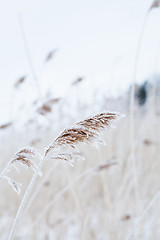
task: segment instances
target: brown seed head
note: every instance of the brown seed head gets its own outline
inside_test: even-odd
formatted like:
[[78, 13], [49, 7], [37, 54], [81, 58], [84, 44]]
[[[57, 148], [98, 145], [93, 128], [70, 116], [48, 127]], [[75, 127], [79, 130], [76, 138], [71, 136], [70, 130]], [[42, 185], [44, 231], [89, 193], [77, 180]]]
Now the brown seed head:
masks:
[[52, 110], [51, 106], [50, 105], [45, 103], [46, 104], [44, 104], [38, 109], [38, 113], [42, 115], [44, 115], [51, 112]]
[[122, 218], [123, 221], [127, 221], [131, 219], [132, 216], [128, 214], [123, 217]]
[[5, 129], [11, 126], [12, 124], [12, 122], [7, 123], [2, 125], [0, 125], [0, 129]]
[[[11, 160], [11, 164], [16, 163], [14, 162], [19, 162], [26, 166], [30, 168], [32, 168], [33, 171], [35, 171], [37, 167], [36, 162], [37, 161], [41, 161], [39, 160], [43, 157], [37, 149], [32, 147], [28, 147], [21, 149], [21, 150], [14, 154], [14, 155]], [[39, 175], [41, 175], [41, 172], [39, 172]]]
[[83, 81], [84, 79], [84, 77], [80, 77], [78, 78], [74, 81], [73, 81], [72, 85], [76, 85]]
[[40, 108], [38, 108], [37, 112], [38, 110], [39, 114], [44, 115], [51, 112], [52, 110], [52, 106], [53, 104], [57, 104], [61, 99], [62, 98], [55, 98], [47, 100]]
[[27, 75], [23, 76], [17, 80], [17, 81], [14, 86], [15, 86], [15, 88], [19, 87], [26, 79], [27, 76], [25, 76]]
[[112, 121], [120, 117], [120, 115], [116, 113], [102, 113], [89, 118], [88, 118], [83, 121], [78, 122], [75, 126], [75, 127], [69, 129], [65, 129], [55, 140], [49, 147], [46, 151], [45, 154], [46, 158], [48, 156], [53, 159], [60, 159], [67, 160], [73, 162], [75, 157], [79, 156], [79, 153], [72, 154], [74, 153], [72, 152], [77, 150], [77, 145], [80, 143], [93, 143], [97, 140], [99, 140], [99, 138], [105, 128], [109, 127]]
[[154, 0], [154, 1], [151, 6], [150, 9], [156, 8], [160, 6], [160, 0]]
[[50, 51], [47, 55], [45, 61], [46, 62], [50, 61], [55, 55], [55, 54], [58, 50], [59, 49], [54, 49]]
[[21, 150], [16, 153], [13, 157], [11, 161], [11, 163], [13, 163], [19, 161], [23, 164], [27, 166], [28, 167], [33, 167], [33, 164], [31, 160], [29, 160], [35, 156], [35, 153], [33, 149], [29, 149], [25, 148]]

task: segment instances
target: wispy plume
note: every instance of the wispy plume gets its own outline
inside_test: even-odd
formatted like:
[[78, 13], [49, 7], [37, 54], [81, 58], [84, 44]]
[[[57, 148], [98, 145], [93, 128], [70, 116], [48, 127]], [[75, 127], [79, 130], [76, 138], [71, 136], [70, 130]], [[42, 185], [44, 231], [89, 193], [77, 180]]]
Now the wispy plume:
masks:
[[14, 162], [18, 162], [25, 166], [29, 168], [31, 168], [35, 171], [37, 167], [35, 161], [35, 160], [39, 160], [41, 158], [41, 154], [40, 153], [36, 148], [30, 147], [26, 147], [22, 149], [21, 150], [14, 154], [11, 160], [11, 164], [16, 163]]
[[54, 49], [50, 51], [47, 55], [45, 59], [45, 62], [49, 62], [53, 57], [55, 57], [56, 52], [57, 54], [58, 49]]
[[[36, 162], [40, 161], [43, 156], [42, 156], [38, 150], [32, 147], [27, 147], [23, 148], [14, 154], [13, 156], [5, 168], [2, 172], [0, 176], [0, 180], [4, 179], [8, 181], [8, 182], [19, 195], [20, 191], [21, 184], [15, 181], [9, 177], [8, 178], [7, 174], [11, 169], [12, 165], [13, 166], [18, 170], [17, 166], [15, 166], [15, 163], [19, 163], [24, 166], [33, 170], [34, 171], [36, 171], [37, 167], [37, 166]], [[41, 176], [42, 174], [41, 172], [37, 173]]]
[[78, 78], [74, 81], [73, 81], [72, 85], [76, 85], [80, 83], [84, 80], [84, 77], [80, 77]]
[[24, 84], [25, 79], [26, 81], [27, 75], [23, 75], [25, 76], [20, 77], [16, 82], [14, 86], [16, 88], [18, 88], [23, 82]]
[[53, 98], [48, 100], [40, 106], [37, 110], [38, 113], [42, 115], [44, 115], [48, 113], [52, 112], [52, 107], [53, 105], [58, 103], [61, 99], [62, 98]]
[[0, 129], [5, 129], [10, 127], [13, 123], [11, 122], [10, 122], [0, 125]]
[[154, 0], [154, 1], [151, 6], [150, 9], [151, 9], [155, 8], [160, 7], [160, 0]]
[[83, 158], [80, 154], [78, 148], [77, 149], [78, 144], [83, 143], [88, 144], [92, 144], [98, 141], [98, 142], [102, 142], [101, 139], [102, 134], [104, 129], [110, 127], [112, 122], [117, 119], [123, 116], [118, 113], [113, 113], [105, 112], [107, 113], [102, 113], [86, 119], [77, 123], [73, 128], [65, 129], [55, 140], [49, 147], [46, 151], [45, 153], [45, 157], [49, 159], [57, 159], [64, 160], [71, 164], [73, 164], [75, 160], [83, 159]]

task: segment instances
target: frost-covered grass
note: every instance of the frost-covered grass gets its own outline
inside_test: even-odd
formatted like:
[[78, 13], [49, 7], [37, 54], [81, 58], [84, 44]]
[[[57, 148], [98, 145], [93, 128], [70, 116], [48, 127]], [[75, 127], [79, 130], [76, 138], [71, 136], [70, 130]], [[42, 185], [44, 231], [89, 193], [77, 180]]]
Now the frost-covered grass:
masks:
[[[126, 113], [126, 118], [114, 125], [118, 126], [114, 129], [108, 129], [105, 133], [105, 141], [107, 145], [100, 145], [96, 148], [88, 145], [84, 146], [80, 146], [81, 153], [86, 160], [76, 162], [74, 168], [62, 161], [47, 160], [42, 168], [43, 176], [37, 178], [29, 198], [25, 206], [13, 239], [49, 239], [53, 240], [62, 239], [66, 240], [77, 239], [110, 239], [122, 240], [134, 239], [157, 239], [160, 237], [159, 222], [160, 217], [159, 204], [160, 197], [158, 194], [152, 203], [151, 201], [159, 190], [160, 170], [160, 164], [159, 160], [160, 152], [160, 127], [159, 125], [160, 117], [157, 111], [156, 114], [151, 107], [146, 110], [142, 110], [136, 109], [135, 116], [134, 140], [135, 154], [134, 173], [133, 168], [133, 161], [131, 157], [130, 134], [130, 122], [129, 113]], [[34, 172], [17, 163], [16, 167], [19, 169], [19, 172], [13, 167], [7, 175], [16, 181], [22, 183], [21, 195], [19, 196], [5, 180], [0, 181], [0, 239], [4, 240], [8, 238], [18, 207]], [[0, 149], [1, 157], [1, 171], [13, 154], [21, 147], [30, 145], [37, 148], [41, 151], [51, 143], [58, 133], [51, 126], [44, 130], [32, 131], [32, 135], [28, 129], [20, 131], [13, 128], [1, 132], [1, 145]], [[139, 223], [133, 233], [133, 231], [138, 221]]]

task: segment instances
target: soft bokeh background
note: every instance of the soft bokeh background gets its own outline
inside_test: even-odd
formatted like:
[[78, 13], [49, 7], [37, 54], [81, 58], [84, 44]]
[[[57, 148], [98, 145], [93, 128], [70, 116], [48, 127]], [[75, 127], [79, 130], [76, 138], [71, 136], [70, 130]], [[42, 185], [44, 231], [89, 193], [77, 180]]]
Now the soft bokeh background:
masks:
[[[30, 56], [33, 68], [37, 77], [42, 97], [49, 91], [56, 96], [64, 96], [69, 86], [77, 77], [82, 76], [86, 79], [83, 88], [83, 93], [87, 102], [90, 98], [91, 93], [90, 89], [97, 89], [107, 96], [113, 95], [116, 96], [125, 91], [133, 79], [134, 62], [139, 35], [141, 30], [145, 15], [152, 2], [151, 0], [119, 1], [111, 1], [107, 0], [93, 1], [88, 0], [76, 1], [71, 0], [67, 1], [34, 0], [34, 1], [8, 1], [1, 2], [0, 15], [1, 42], [0, 49], [0, 94], [1, 98], [0, 105], [0, 110], [1, 116], [0, 123], [14, 119], [18, 108], [25, 103], [37, 98], [37, 91], [28, 62], [25, 46], [26, 41]], [[159, 23], [160, 19], [159, 8], [155, 8], [151, 13], [144, 33], [142, 49], [141, 48], [136, 81], [143, 81], [159, 71], [160, 63], [159, 50], [160, 52], [160, 42]], [[13, 92], [13, 87], [18, 78], [27, 74], [27, 80], [24, 86], [19, 91]], [[47, 53], [53, 49], [57, 49], [55, 56], [48, 64], [44, 63]], [[23, 33], [26, 37], [24, 42]]]

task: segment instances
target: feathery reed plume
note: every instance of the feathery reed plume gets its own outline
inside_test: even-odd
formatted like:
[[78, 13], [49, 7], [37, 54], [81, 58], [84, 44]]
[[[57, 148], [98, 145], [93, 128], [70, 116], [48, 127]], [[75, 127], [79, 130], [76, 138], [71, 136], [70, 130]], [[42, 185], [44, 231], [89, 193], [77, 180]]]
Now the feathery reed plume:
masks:
[[23, 76], [17, 80], [17, 81], [14, 86], [16, 88], [17, 88], [25, 81], [27, 76], [25, 76], [27, 75]]
[[53, 104], [57, 104], [61, 99], [62, 98], [55, 98], [48, 100], [39, 108], [38, 108], [37, 112], [42, 115], [44, 115], [51, 112], [52, 110], [52, 106]]
[[58, 103], [61, 99], [62, 98], [53, 98], [47, 101], [49, 102], [46, 103], [50, 104], [54, 104]]
[[0, 129], [5, 129], [9, 127], [13, 124], [12, 122], [8, 122], [8, 123], [1, 125], [0, 124]]
[[76, 85], [80, 83], [84, 80], [84, 77], [80, 77], [78, 78], [74, 81], [73, 81], [72, 85]]
[[144, 139], [143, 143], [148, 146], [152, 145], [154, 143], [152, 141], [148, 139]]
[[160, 0], [154, 0], [154, 1], [151, 6], [150, 9], [156, 8], [160, 6]]
[[[17, 162], [20, 163], [25, 166], [25, 167], [30, 168], [34, 171], [36, 171], [37, 167], [36, 163], [35, 162], [36, 160], [40, 160], [42, 157], [42, 156], [37, 149], [29, 147], [27, 147], [20, 150], [16, 153], [13, 156], [7, 165], [2, 172], [0, 176], [0, 180], [2, 179], [6, 179], [8, 182], [14, 189], [17, 193], [20, 193], [20, 186], [21, 184], [16, 182], [8, 177], [6, 174], [10, 169], [11, 166], [15, 166], [13, 165]], [[39, 171], [38, 175], [42, 175], [40, 171]]]
[[99, 142], [99, 138], [102, 134], [104, 129], [108, 127], [110, 127], [111, 122], [121, 117], [123, 117], [124, 116], [118, 113], [111, 113], [107, 112], [109, 113], [102, 113], [86, 119], [85, 120], [78, 123], [72, 128], [64, 130], [60, 136], [55, 139], [55, 140], [48, 148], [45, 152], [44, 157], [40, 160], [39, 164], [25, 193], [21, 202], [11, 229], [8, 240], [14, 239], [13, 238], [13, 236], [21, 214], [24, 206], [27, 200], [31, 190], [35, 182], [36, 178], [44, 163], [49, 157], [51, 159], [64, 160], [71, 164], [76, 160], [79, 159], [82, 159], [77, 149], [77, 145], [82, 142], [83, 143], [94, 143], [97, 139]]
[[110, 127], [112, 121], [122, 116], [123, 115], [121, 115], [117, 113], [111, 113], [107, 112], [109, 113], [102, 113], [86, 119], [83, 121], [78, 122], [75, 126], [75, 127], [69, 129], [65, 129], [58, 138], [56, 138], [54, 142], [48, 148], [45, 153], [45, 157], [47, 158], [64, 160], [70, 163], [71, 165], [76, 160], [83, 159], [83, 157], [79, 155], [79, 151], [76, 146], [80, 143], [88, 143], [92, 144], [96, 142], [97, 141], [102, 143], [101, 138], [100, 138], [103, 132], [103, 131], [106, 127]]
[[122, 217], [122, 221], [127, 221], [131, 219], [131, 215], [127, 214], [126, 215]]
[[14, 162], [19, 162], [29, 168], [29, 167], [33, 169], [35, 171], [37, 167], [34, 161], [35, 160], [37, 159], [38, 161], [41, 157], [41, 155], [37, 149], [29, 147], [25, 148], [24, 148], [19, 151], [15, 154], [13, 156], [11, 160], [11, 164], [16, 163]]
[[97, 171], [100, 171], [105, 170], [110, 168], [111, 166], [116, 165], [119, 163], [115, 161], [114, 162], [106, 163], [107, 164], [102, 164], [98, 166]]
[[54, 56], [55, 58], [55, 54], [58, 50], [59, 49], [54, 49], [48, 53], [46, 57], [45, 62], [46, 62], [50, 61]]
[[51, 112], [52, 110], [51, 106], [47, 104], [44, 104], [37, 110], [39, 114], [44, 115]]

